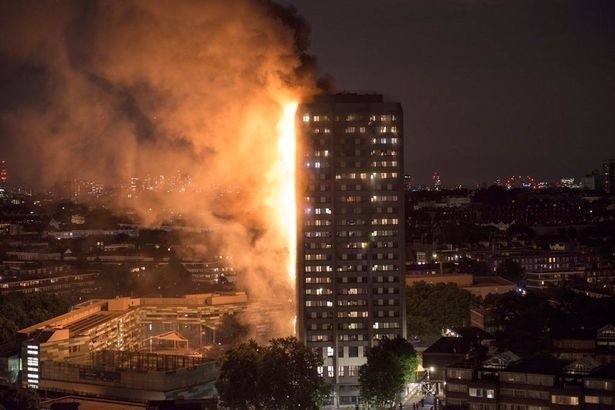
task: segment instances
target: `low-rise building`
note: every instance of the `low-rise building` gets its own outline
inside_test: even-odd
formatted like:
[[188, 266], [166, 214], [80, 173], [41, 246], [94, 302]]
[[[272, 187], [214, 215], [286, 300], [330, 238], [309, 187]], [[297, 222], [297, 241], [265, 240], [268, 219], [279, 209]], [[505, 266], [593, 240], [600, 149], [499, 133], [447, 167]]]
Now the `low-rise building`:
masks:
[[581, 408], [594, 409], [609, 409], [615, 407], [615, 368], [612, 364], [602, 365], [595, 360], [588, 357], [575, 361], [565, 361], [554, 359], [542, 359], [520, 360], [508, 352], [482, 362], [468, 361], [447, 367], [446, 372], [445, 401], [447, 408], [478, 410], [528, 410], [577, 409]]
[[98, 271], [97, 272], [83, 273], [58, 274], [49, 276], [37, 275], [30, 275], [24, 279], [6, 280], [0, 281], [0, 294], [6, 294], [15, 292], [26, 293], [69, 294], [84, 296], [92, 293], [98, 288], [97, 281], [99, 275]]
[[431, 273], [427, 272], [422, 274], [406, 274], [405, 279], [406, 287], [409, 287], [416, 283], [423, 282], [429, 284], [448, 283], [452, 283], [478, 297], [484, 297], [490, 294], [501, 294], [509, 292], [515, 289], [515, 284], [503, 278], [496, 276], [478, 276], [468, 273]]
[[[246, 293], [189, 295], [181, 298], [124, 298], [93, 300], [77, 305], [70, 312], [18, 331], [21, 342], [22, 379], [24, 386], [42, 390], [97, 397], [145, 402], [151, 400], [204, 397], [213, 395], [217, 369], [215, 362], [202, 358], [198, 351], [211, 341], [203, 340], [208, 331], [213, 331], [220, 325], [223, 315], [245, 311], [247, 304]], [[154, 351], [152, 341], [159, 334], [171, 335], [183, 342], [180, 350], [176, 348]]]

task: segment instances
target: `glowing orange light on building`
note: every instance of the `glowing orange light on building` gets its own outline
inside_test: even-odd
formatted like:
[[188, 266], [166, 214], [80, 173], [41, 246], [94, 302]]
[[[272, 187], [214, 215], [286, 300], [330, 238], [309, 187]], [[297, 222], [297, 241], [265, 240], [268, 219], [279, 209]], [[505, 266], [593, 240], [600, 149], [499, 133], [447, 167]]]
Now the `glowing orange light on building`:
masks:
[[295, 174], [295, 153], [296, 147], [295, 124], [295, 115], [298, 105], [295, 101], [291, 103], [285, 104], [280, 122], [278, 124], [279, 137], [278, 142], [280, 181], [280, 187], [278, 201], [280, 213], [280, 223], [287, 237], [288, 249], [288, 263], [287, 267], [290, 282], [294, 288], [296, 272], [296, 211], [295, 188], [296, 181]]

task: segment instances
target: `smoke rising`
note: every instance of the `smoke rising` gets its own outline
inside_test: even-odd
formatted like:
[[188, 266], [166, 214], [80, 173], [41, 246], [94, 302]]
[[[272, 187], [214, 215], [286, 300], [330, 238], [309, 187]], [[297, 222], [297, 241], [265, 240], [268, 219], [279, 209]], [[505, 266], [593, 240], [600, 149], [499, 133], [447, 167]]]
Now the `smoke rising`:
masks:
[[[312, 92], [315, 60], [305, 53], [309, 43], [309, 27], [297, 11], [263, 0], [175, 1], [1, 1], [0, 5], [0, 65], [4, 97], [0, 97], [0, 133], [4, 152], [22, 163], [21, 177], [44, 187], [78, 176], [116, 185], [134, 176], [188, 174], [197, 189], [178, 194], [161, 194], [119, 205], [131, 205], [151, 226], [161, 222], [170, 209], [179, 209], [188, 220], [214, 229], [222, 250], [233, 257], [235, 267], [246, 274], [245, 280], [252, 295], [266, 295], [273, 298], [291, 294], [286, 261], [288, 257], [283, 231], [276, 221], [276, 204], [273, 200], [279, 176], [272, 172], [276, 160], [277, 128], [284, 104]], [[211, 187], [234, 187], [236, 194], [220, 198]]]

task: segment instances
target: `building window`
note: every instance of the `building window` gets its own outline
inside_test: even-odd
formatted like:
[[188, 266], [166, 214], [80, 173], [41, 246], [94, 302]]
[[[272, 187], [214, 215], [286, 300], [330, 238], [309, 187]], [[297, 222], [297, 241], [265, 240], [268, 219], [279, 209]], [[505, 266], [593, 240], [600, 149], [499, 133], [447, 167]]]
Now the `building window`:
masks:
[[552, 404], [569, 405], [578, 406], [579, 404], [579, 398], [575, 396], [556, 395], [552, 395], [551, 402]]
[[492, 389], [468, 388], [468, 393], [470, 397], [480, 397], [492, 399], [495, 397], [494, 390]]
[[465, 393], [467, 390], [467, 386], [462, 384], [448, 383], [446, 385], [446, 390], [452, 392], [461, 392]]

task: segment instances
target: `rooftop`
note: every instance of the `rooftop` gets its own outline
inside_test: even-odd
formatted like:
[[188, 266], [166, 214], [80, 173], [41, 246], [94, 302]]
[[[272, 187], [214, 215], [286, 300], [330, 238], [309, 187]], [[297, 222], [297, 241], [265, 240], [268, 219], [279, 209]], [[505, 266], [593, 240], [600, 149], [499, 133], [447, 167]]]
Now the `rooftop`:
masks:
[[424, 351], [424, 354], [464, 354], [470, 351], [471, 347], [471, 341], [460, 337], [442, 337], [430, 346]]
[[99, 312], [72, 323], [67, 326], [70, 332], [71, 336], [81, 334], [117, 316], [121, 316], [124, 312], [99, 311]]
[[615, 363], [610, 363], [608, 364], [603, 366], [599, 368], [590, 374], [587, 378], [603, 379], [607, 379], [614, 380], [615, 378]]
[[504, 370], [508, 372], [526, 373], [541, 374], [552, 374], [554, 375], [562, 373], [565, 367], [571, 363], [570, 361], [565, 361], [553, 359], [529, 359], [513, 365]]

